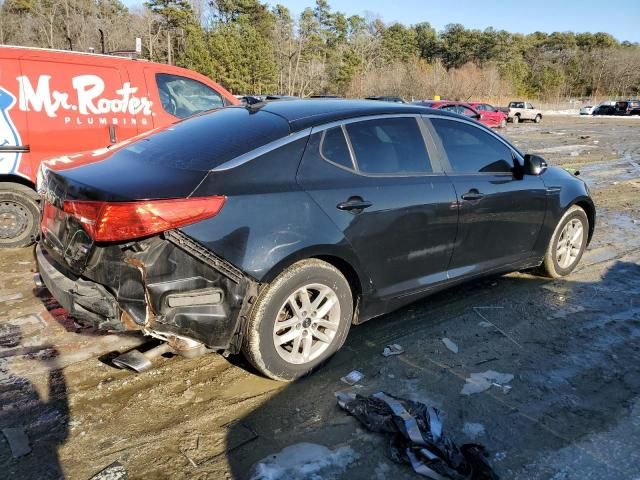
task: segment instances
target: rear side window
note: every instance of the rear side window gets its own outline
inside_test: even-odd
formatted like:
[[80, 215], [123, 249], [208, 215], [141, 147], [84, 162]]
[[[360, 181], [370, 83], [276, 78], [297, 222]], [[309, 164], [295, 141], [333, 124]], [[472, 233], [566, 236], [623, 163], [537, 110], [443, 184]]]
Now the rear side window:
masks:
[[369, 120], [347, 124], [345, 127], [353, 149], [358, 169], [363, 173], [372, 174], [402, 174], [417, 173], [422, 174], [432, 172], [425, 144], [415, 117], [400, 117]]
[[176, 75], [162, 74], [156, 74], [156, 82], [158, 87], [162, 108], [168, 113], [179, 118], [186, 118], [201, 112], [224, 106], [223, 98], [215, 90], [196, 80]]
[[341, 127], [336, 127], [324, 130], [320, 145], [320, 151], [323, 158], [328, 161], [352, 170], [354, 168], [351, 157], [343, 131]]
[[431, 122], [442, 143], [453, 171], [457, 173], [507, 173], [511, 172], [513, 165], [512, 151], [509, 147], [493, 136], [480, 128], [463, 122], [432, 118]]

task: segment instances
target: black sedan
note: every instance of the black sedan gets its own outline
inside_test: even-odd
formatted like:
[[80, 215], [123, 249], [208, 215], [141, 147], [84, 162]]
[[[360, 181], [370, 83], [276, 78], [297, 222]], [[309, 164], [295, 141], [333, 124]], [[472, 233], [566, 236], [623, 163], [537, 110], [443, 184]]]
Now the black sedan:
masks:
[[566, 276], [576, 267], [594, 231], [595, 210], [585, 182], [561, 169], [547, 166], [542, 158], [523, 154], [500, 135], [460, 115], [417, 106], [380, 102], [337, 100], [301, 100], [228, 108], [197, 116], [127, 144], [86, 155], [97, 161], [83, 166], [44, 171], [40, 190], [44, 200], [42, 239], [36, 250], [40, 273], [49, 290], [72, 315], [111, 330], [137, 329], [163, 340], [178, 353], [209, 350], [230, 354], [243, 353], [265, 376], [289, 381], [310, 372], [341, 347], [351, 326], [384, 314], [436, 291], [483, 275], [535, 268], [552, 277]]

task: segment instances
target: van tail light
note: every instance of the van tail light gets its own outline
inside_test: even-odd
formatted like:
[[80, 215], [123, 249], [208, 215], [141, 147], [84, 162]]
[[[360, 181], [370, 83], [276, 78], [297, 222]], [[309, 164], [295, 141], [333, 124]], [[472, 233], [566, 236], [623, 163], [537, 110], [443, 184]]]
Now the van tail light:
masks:
[[130, 202], [105, 202], [99, 201], [65, 200], [63, 210], [79, 221], [85, 230], [95, 242], [126, 241], [149, 236], [172, 229], [181, 227], [216, 215], [224, 205], [225, 196], [214, 196], [179, 199], [134, 201]]

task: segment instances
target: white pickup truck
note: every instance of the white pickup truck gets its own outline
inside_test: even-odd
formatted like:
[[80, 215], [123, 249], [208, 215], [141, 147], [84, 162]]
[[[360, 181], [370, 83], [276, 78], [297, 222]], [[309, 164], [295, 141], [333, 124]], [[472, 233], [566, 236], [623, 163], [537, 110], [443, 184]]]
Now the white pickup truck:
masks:
[[508, 121], [515, 123], [526, 120], [534, 121], [535, 123], [539, 123], [542, 119], [542, 112], [533, 107], [531, 103], [522, 101], [511, 101], [508, 106]]

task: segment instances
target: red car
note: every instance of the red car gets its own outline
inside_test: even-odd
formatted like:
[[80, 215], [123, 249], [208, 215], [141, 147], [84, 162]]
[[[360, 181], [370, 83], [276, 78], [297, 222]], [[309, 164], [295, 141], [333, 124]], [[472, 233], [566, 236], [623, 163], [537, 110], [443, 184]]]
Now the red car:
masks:
[[[490, 126], [494, 126], [500, 128], [505, 128], [506, 127], [508, 115], [491, 105], [486, 103], [481, 103], [473, 102], [468, 104], [477, 111], [481, 113], [483, 119], [487, 119], [486, 125]], [[492, 124], [488, 123], [492, 121]]]
[[[496, 128], [504, 128], [507, 122], [506, 120], [507, 116], [503, 113], [486, 104], [470, 104], [464, 102], [443, 100], [435, 101], [429, 100], [417, 101], [412, 103], [432, 108], [445, 110], [460, 114], [474, 119], [489, 127]], [[486, 110], [484, 107], [488, 107], [494, 110]], [[474, 105], [479, 106], [475, 108]], [[481, 106], [484, 108], [478, 108]]]

